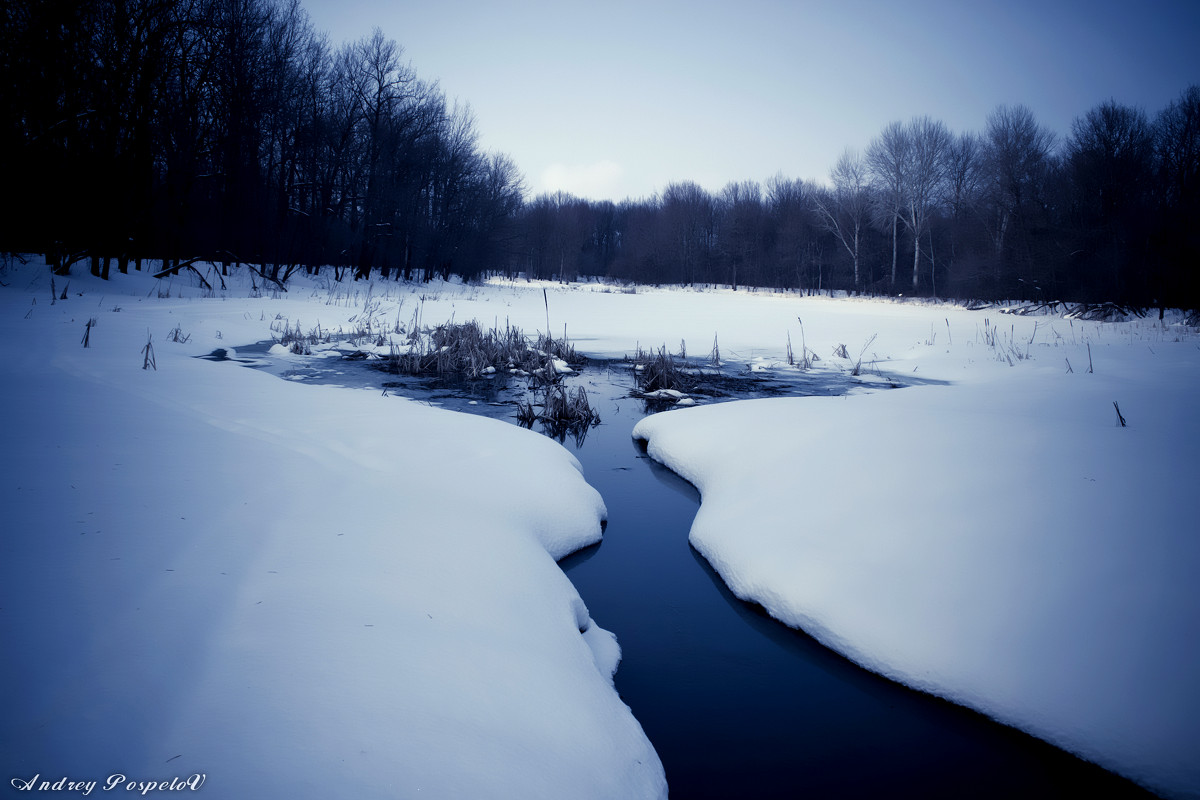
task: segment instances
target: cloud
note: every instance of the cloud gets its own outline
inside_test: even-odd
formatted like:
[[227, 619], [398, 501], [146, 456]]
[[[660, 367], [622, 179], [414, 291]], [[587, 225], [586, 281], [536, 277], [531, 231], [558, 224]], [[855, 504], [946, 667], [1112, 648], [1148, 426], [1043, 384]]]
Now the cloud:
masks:
[[562, 191], [588, 199], [611, 199], [620, 197], [620, 184], [624, 171], [621, 165], [611, 160], [603, 160], [590, 164], [569, 164], [553, 163], [541, 172], [538, 191], [549, 193]]

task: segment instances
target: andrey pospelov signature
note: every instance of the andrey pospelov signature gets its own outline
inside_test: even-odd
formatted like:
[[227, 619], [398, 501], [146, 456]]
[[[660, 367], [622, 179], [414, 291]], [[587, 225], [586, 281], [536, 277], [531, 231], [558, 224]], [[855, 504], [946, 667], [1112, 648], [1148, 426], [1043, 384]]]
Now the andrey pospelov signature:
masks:
[[186, 777], [175, 777], [159, 780], [137, 780], [120, 773], [111, 774], [104, 781], [90, 780], [78, 780], [66, 776], [55, 779], [44, 779], [40, 773], [30, 778], [12, 778], [11, 785], [19, 791], [56, 791], [77, 792], [84, 796], [88, 796], [98, 787], [103, 791], [110, 791], [120, 789], [145, 796], [153, 792], [190, 790], [195, 791], [201, 788], [206, 779], [206, 773], [196, 773]]

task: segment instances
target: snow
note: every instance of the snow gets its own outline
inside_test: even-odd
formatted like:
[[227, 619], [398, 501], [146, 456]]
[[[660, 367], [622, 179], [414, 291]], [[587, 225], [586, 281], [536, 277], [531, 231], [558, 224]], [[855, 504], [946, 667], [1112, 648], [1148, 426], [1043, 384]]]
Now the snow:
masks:
[[[976, 361], [977, 347], [962, 344], [932, 359], [943, 371], [959, 360], [961, 373], [953, 386], [926, 386], [851, 396], [766, 399], [709, 406], [645, 418], [633, 431], [654, 457], [696, 485], [703, 499], [689, 539], [739, 597], [762, 605], [773, 615], [877, 673], [981, 711], [1173, 797], [1200, 797], [1200, 607], [1196, 587], [1200, 555], [1195, 499], [1200, 473], [1195, 451], [1200, 435], [1194, 402], [1200, 383], [1200, 352], [1195, 335], [1175, 336], [1145, 323], [1125, 343], [1093, 347], [1098, 366], [1090, 375], [1084, 348], [1043, 348], [1036, 359], [998, 372]], [[1114, 399], [1130, 427], [1118, 427]]]
[[[6, 272], [0, 296], [2, 411], [9, 423], [0, 434], [0, 500], [5, 522], [0, 544], [0, 637], [6, 649], [0, 672], [7, 691], [0, 740], [5, 778], [100, 781], [117, 772], [139, 781], [206, 774], [204, 789], [218, 796], [385, 797], [663, 797], [666, 791], [661, 763], [611, 683], [620, 652], [614, 638], [597, 625], [554, 559], [599, 539], [605, 507], [568, 452], [547, 438], [504, 423], [447, 412], [365, 391], [289, 383], [233, 363], [192, 358], [219, 348], [261, 340], [275, 312], [308, 319], [317, 306], [331, 322], [352, 312], [305, 300], [238, 297], [149, 299], [145, 276], [122, 276], [108, 284], [73, 275], [70, 299], [50, 305], [49, 270], [33, 267]], [[151, 338], [158, 370], [141, 369], [147, 336]], [[165, 339], [177, 324], [192, 336], [186, 345]], [[87, 349], [80, 344], [85, 321], [97, 316]]]
[[[1198, 797], [1200, 769], [1200, 612], [1194, 577], [1200, 567], [1196, 506], [1200, 338], [1176, 320], [1100, 323], [922, 303], [707, 290], [651, 289], [496, 280], [484, 285], [333, 282], [296, 276], [287, 294], [254, 292], [245, 276], [227, 277], [228, 291], [206, 292], [191, 275], [160, 282], [143, 275], [71, 276], [68, 299], [51, 303], [49, 270], [36, 263], [0, 274], [4, 432], [0, 433], [0, 636], [6, 701], [0, 744], [9, 776], [102, 780], [116, 771], [140, 781], [206, 773], [205, 789], [227, 796], [615, 797], [663, 797], [667, 787], [654, 749], [612, 687], [620, 640], [595, 621], [554, 560], [598, 539], [605, 508], [565, 449], [538, 434], [370, 391], [310, 385], [195, 356], [267, 340], [285, 328], [371, 335], [312, 347], [295, 362], [359, 352], [380, 358], [409, 345], [401, 325], [475, 319], [486, 325], [562, 330], [586, 356], [617, 356], [684, 342], [693, 356], [718, 348], [723, 369], [786, 373], [818, 394], [850, 382], [850, 396], [743, 401], [670, 410], [638, 425], [652, 454], [698, 486], [704, 499], [690, 538], [735, 592], [878, 673], [980, 710], [1171, 796]], [[786, 364], [787, 345], [820, 358], [807, 372]], [[149, 336], [158, 370], [141, 369]]]
[[654, 400], [679, 400], [685, 396], [681, 391], [673, 389], [659, 389], [653, 391], [641, 393], [642, 398]]

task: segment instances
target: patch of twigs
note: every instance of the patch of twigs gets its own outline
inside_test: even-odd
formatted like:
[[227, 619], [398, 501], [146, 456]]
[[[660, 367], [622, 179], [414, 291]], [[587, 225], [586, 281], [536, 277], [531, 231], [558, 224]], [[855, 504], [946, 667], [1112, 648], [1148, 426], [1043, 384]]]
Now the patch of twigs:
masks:
[[671, 390], [688, 393], [692, 390], [693, 380], [684, 368], [685, 362], [668, 351], [665, 346], [659, 348], [657, 352], [645, 352], [639, 347], [633, 359], [634, 365], [634, 372], [638, 393], [647, 394], [661, 390]]
[[142, 348], [141, 352], [144, 356], [143, 370], [150, 369], [157, 370], [152, 341], [152, 336], [148, 331], [148, 339], [146, 345]]
[[463, 323], [447, 323], [423, 332], [411, 331], [406, 344], [392, 345], [390, 354], [384, 360], [384, 369], [397, 374], [474, 379], [499, 372], [527, 376], [536, 383], [555, 384], [560, 376], [561, 362], [578, 363], [580, 359], [569, 342], [540, 334], [533, 348], [519, 328], [508, 325], [485, 330], [476, 320]]
[[1064, 315], [1068, 318], [1091, 321], [1112, 322], [1119, 322], [1126, 321], [1133, 317], [1143, 318], [1146, 314], [1146, 310], [1138, 307], [1110, 302], [1102, 303], [1081, 303]]
[[568, 434], [574, 436], [580, 445], [587, 431], [601, 422], [599, 412], [591, 405], [585, 388], [581, 386], [569, 392], [561, 383], [543, 385], [540, 395], [540, 402], [535, 403], [533, 399], [527, 399], [517, 405], [517, 421], [525, 427], [530, 428], [540, 421], [546, 433], [561, 440]]

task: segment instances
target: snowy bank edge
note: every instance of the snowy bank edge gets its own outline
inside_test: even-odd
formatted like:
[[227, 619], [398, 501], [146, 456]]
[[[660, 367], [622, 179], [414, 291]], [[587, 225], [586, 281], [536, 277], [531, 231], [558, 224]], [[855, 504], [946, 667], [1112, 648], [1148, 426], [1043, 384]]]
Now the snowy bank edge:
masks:
[[[701, 506], [688, 539], [739, 599], [760, 606], [781, 623], [802, 631], [862, 667], [917, 690], [943, 698], [1042, 739], [1169, 797], [1198, 798], [1195, 751], [1200, 741], [1191, 715], [1174, 712], [1164, 725], [1179, 740], [1160, 756], [1121, 743], [1122, 732], [1088, 730], [1088, 719], [1073, 725], [1070, 720], [1024, 715], [1003, 702], [997, 703], [977, 687], [959, 684], [948, 690], [936, 667], [915, 673], [910, 662], [894, 667], [886, 653], [851, 635], [850, 640], [839, 634], [838, 614], [831, 617], [829, 606], [808, 609], [789, 598], [785, 585], [770, 580], [735, 548], [733, 519], [753, 528], [756, 521], [736, 514], [739, 493], [745, 494], [747, 484], [739, 482], [730, 490], [728, 465], [736, 458], [739, 444], [707, 435], [721, 425], [714, 421], [738, 406], [803, 404], [816, 398], [780, 398], [732, 402], [693, 410], [665, 412], [641, 420], [631, 435], [646, 447], [647, 454], [694, 485], [701, 494]], [[1178, 705], [1197, 708], [1196, 692], [1186, 690], [1187, 663], [1200, 667], [1195, 646], [1182, 648], [1183, 669], [1171, 666], [1173, 693], [1168, 690], [1158, 703], [1152, 695], [1146, 716], [1162, 715], [1161, 706]], [[736, 416], [738, 434], [762, 434], [752, 429], [761, 421], [754, 413]], [[1182, 611], [1173, 618], [1196, 630], [1196, 621]], [[1196, 561], [1193, 547], [1182, 559], [1189, 564]], [[766, 470], [779, 470], [781, 463], [769, 460]], [[844, 431], [847, 419], [838, 418]], [[1187, 639], [1187, 629], [1178, 632]]]
[[[375, 393], [300, 386], [232, 365], [193, 361], [191, 355], [217, 343], [204, 343], [198, 330], [224, 329], [218, 340], [255, 340], [237, 333], [241, 317], [250, 318], [237, 301], [203, 301], [145, 303], [143, 306], [127, 305], [121, 314], [103, 314], [102, 335], [80, 349], [76, 321], [80, 308], [66, 304], [53, 308], [35, 306], [35, 316], [27, 314], [28, 295], [6, 288], [12, 302], [0, 301], [5, 313], [0, 325], [28, 346], [10, 352], [4, 368], [7, 386], [24, 386], [26, 390], [8, 393], [3, 405], [15, 418], [29, 420], [35, 411], [45, 415], [50, 423], [8, 427], [4, 437], [14, 478], [12, 485], [28, 493], [44, 479], [48, 494], [58, 497], [65, 475], [78, 468], [108, 494], [104, 506], [92, 506], [112, 524], [65, 542], [86, 548], [103, 548], [106, 540], [120, 545], [137, 543], [130, 535], [139, 517], [176, 520], [181, 529], [207, 519], [209, 531], [221, 517], [219, 506], [247, 494], [295, 502], [301, 509], [288, 512], [280, 521], [267, 514], [257, 521], [279, 529], [256, 555], [285, 559], [294, 572], [272, 569], [269, 577], [255, 577], [242, 585], [229, 601], [260, 592], [278, 592], [274, 585], [295, 575], [313, 576], [336, 566], [332, 563], [303, 564], [295, 561], [293, 535], [307, 523], [315, 529], [333, 520], [328, 513], [306, 515], [303, 508], [313, 502], [312, 466], [318, 464], [335, 474], [357, 476], [340, 483], [332, 496], [363, 500], [381, 496], [380, 490], [394, 484], [382, 475], [392, 469], [387, 454], [362, 435], [362, 418], [387, 405], [387, 414], [413, 419], [414, 426], [428, 432], [421, 422], [439, 420], [434, 428], [448, 428], [447, 421], [459, 422], [469, 433], [465, 449], [478, 454], [491, 448], [501, 460], [513, 455], [503, 442], [520, 440], [535, 450], [540, 473], [555, 473], [571, 490], [547, 496], [544, 487], [521, 493], [519, 480], [507, 481], [518, 489], [510, 497], [501, 497], [501, 515], [505, 517], [496, 528], [507, 536], [518, 533], [522, 516], [528, 522], [519, 538], [529, 542], [519, 547], [528, 569], [506, 577], [512, 594], [546, 596], [555, 601], [546, 614], [560, 619], [566, 613], [568, 637], [582, 644], [563, 662], [571, 668], [552, 680], [556, 686], [584, 677], [586, 704], [595, 707], [613, 726], [592, 731], [592, 737], [612, 750], [634, 751], [645, 765], [633, 770], [633, 763], [582, 762], [583, 753], [563, 751], [570, 760], [558, 765], [545, 764], [548, 751], [527, 762], [513, 762], [532, 784], [566, 772], [595, 778], [598, 769], [616, 780], [633, 779], [644, 797], [666, 796], [657, 756], [611, 686], [611, 676], [620, 653], [611, 634], [594, 625], [569, 581], [553, 561], [600, 538], [600, 521], [605, 517], [601, 499], [583, 478], [575, 456], [541, 436], [501, 423], [413, 405], [397, 409], [401, 403], [380, 398]], [[264, 654], [270, 662], [274, 651], [260, 639], [248, 614], [266, 610], [254, 602], [249, 610], [239, 608], [221, 635], [220, 654], [207, 654], [195, 696], [181, 698], [176, 692], [157, 698], [168, 701], [170, 713], [178, 717], [170, 723], [154, 719], [152, 691], [160, 681], [138, 682], [146, 668], [122, 669], [131, 663], [108, 647], [102, 670], [87, 670], [87, 657], [73, 657], [74, 664], [43, 664], [29, 647], [21, 664], [7, 663], [5, 675], [28, 674], [52, 694], [65, 691], [110, 713], [96, 713], [92, 722], [66, 732], [62, 708], [56, 709], [53, 723], [47, 709], [36, 705], [12, 711], [1, 730], [5, 742], [26, 741], [20, 748], [4, 748], [15, 763], [34, 771], [74, 767], [71, 764], [91, 764], [97, 770], [119, 765], [134, 770], [144, 760], [148, 770], [162, 761], [139, 751], [140, 745], [187, 752], [185, 759], [171, 764], [182, 770], [206, 748], [210, 753], [235, 753], [247, 737], [272, 744], [263, 753], [245, 747], [245, 755], [224, 764], [217, 757], [196, 766], [210, 772], [214, 782], [246, 780], [238, 790], [247, 790], [263, 780], [309, 774], [331, 756], [310, 746], [324, 737], [310, 739], [294, 724], [307, 715], [321, 712], [296, 694], [287, 715], [289, 727], [272, 730], [262, 699], [231, 712], [235, 700], [254, 700], [244, 687], [261, 666]], [[55, 629], [69, 639], [72, 630], [92, 641], [108, 638], [109, 628], [95, 628], [92, 623], [107, 616], [124, 626], [131, 612], [144, 610], [164, 619], [146, 627], [120, 628], [128, 637], [122, 644], [134, 648], [152, 627], [158, 634], [178, 625], [165, 619], [179, 597], [216, 597], [209, 588], [181, 596], [176, 589], [163, 589], [186, 565], [190, 574], [200, 567], [216, 567], [218, 562], [194, 556], [186, 562], [163, 561], [157, 553], [124, 553], [123, 568], [127, 572], [142, 566], [146, 574], [161, 576], [143, 580], [151, 588], [135, 610], [118, 584], [105, 577], [64, 585], [53, 578], [64, 567], [93, 576], [108, 568], [106, 558], [62, 564], [63, 553], [53, 549], [37, 552], [44, 545], [37, 541], [8, 567], [32, 567], [25, 589], [35, 582], [43, 584], [35, 597], [22, 596], [18, 602], [16, 583], [10, 583], [3, 607], [31, 609], [16, 626], [43, 627], [44, 617], [34, 618], [35, 600], [42, 600], [38, 614], [50, 614], [50, 622], [73, 620], [70, 626]], [[220, 446], [247, 459], [235, 464], [256, 479], [244, 482], [207, 482], [202, 492], [185, 492], [172, 469], [163, 467], [162, 455], [137, 446], [134, 442], [149, 439], [152, 433], [178, 436], [164, 441], [195, 444], [195, 453]], [[20, 519], [31, 532], [45, 534], [66, 532], [66, 516], [84, 514], [80, 509], [50, 509], [45, 503], [22, 502]], [[162, 342], [161, 333], [154, 337], [158, 364], [153, 371], [139, 369], [141, 359], [126, 358], [145, 345], [148, 327], [158, 333], [180, 323], [197, 331], [196, 339], [188, 348]], [[95, 468], [92, 455], [64, 462], [52, 452], [56, 446], [100, 452], [99, 458], [117, 461], [111, 471], [138, 477], [126, 484], [108, 482], [109, 467]], [[130, 725], [168, 729], [161, 741], [143, 742], [144, 736], [129, 737], [142, 745], [123, 744], [111, 728], [111, 719], [122, 717], [127, 730]], [[448, 796], [530, 796], [519, 785], [508, 789], [485, 783], [473, 787], [461, 773], [454, 777], [460, 793]], [[392, 619], [411, 627], [410, 616], [418, 625], [441, 621], [457, 610], [452, 598], [432, 598], [435, 604], [448, 605], [446, 613], [412, 613], [423, 609], [402, 609], [401, 618]], [[350, 421], [340, 430], [356, 438], [341, 440], [328, 432], [315, 437], [300, 412], [317, 413], [317, 419]], [[449, 517], [459, 523], [486, 523], [495, 506], [461, 508], [449, 503]], [[362, 737], [362, 731], [373, 731], [378, 709], [370, 709], [372, 721], [356, 731], [322, 720], [328, 729], [323, 736], [334, 738], [340, 730], [348, 743]], [[520, 746], [520, 719], [495, 729], [492, 737], [507, 747]], [[76, 601], [94, 601], [96, 596], [108, 596], [116, 613], [103, 615], [103, 607], [78, 603], [87, 613], [63, 615]], [[28, 475], [19, 472], [29, 462], [22, 454], [37, 453], [34, 464], [55, 463], [56, 474]], [[300, 685], [292, 674], [270, 681], [272, 703], [288, 697], [289, 682]], [[19, 735], [22, 719], [35, 721], [55, 734], [52, 739]], [[465, 772], [456, 756], [424, 765], [447, 775]], [[393, 766], [372, 774], [359, 788], [369, 797], [380, 788], [381, 775], [395, 774]], [[299, 660], [293, 672], [310, 672], [301, 656], [313, 648], [312, 640], [293, 651]], [[363, 684], [386, 679], [385, 668], [372, 663]], [[243, 670], [244, 657], [228, 655], [235, 648], [252, 653], [258, 661]], [[145, 649], [171, 650], [174, 640], [147, 641]], [[277, 629], [263, 639], [300, 644]], [[226, 470], [211, 470], [205, 462], [195, 466], [194, 474], [209, 476]], [[484, 776], [487, 781], [515, 771], [513, 764]], [[176, 484], [176, 494], [160, 499], [154, 490]], [[386, 594], [391, 589], [379, 581], [363, 588]], [[237, 412], [221, 413], [222, 403], [233, 397]], [[196, 539], [196, 550], [211, 554], [213, 544]], [[90, 727], [96, 719], [108, 720], [105, 734]], [[103, 437], [88, 438], [88, 424], [104, 431]], [[275, 619], [295, 622], [305, 618], [295, 612]], [[579, 669], [578, 652], [596, 664]], [[346, 633], [373, 635], [369, 624]], [[359, 698], [361, 689], [351, 686], [337, 689]], [[355, 487], [364, 471], [380, 474]], [[168, 449], [172, 461], [191, 450]], [[257, 479], [270, 474], [269, 488], [264, 492]], [[91, 756], [78, 750], [74, 744], [94, 747]], [[214, 741], [201, 733], [219, 734], [229, 741]], [[455, 563], [454, 552], [437, 562]], [[303, 610], [329, 612], [307, 603]], [[297, 739], [301, 745], [290, 752], [287, 744]], [[376, 525], [346, 530], [354, 534]], [[329, 538], [339, 546], [350, 539]], [[216, 554], [223, 566], [227, 553]], [[105, 680], [105, 693], [95, 681]], [[502, 614], [507, 603], [496, 602]], [[16, 515], [17, 504], [6, 506]], [[261, 301], [254, 300], [254, 316]], [[619, 748], [610, 740], [621, 738]], [[625, 791], [636, 787], [624, 782]]]

